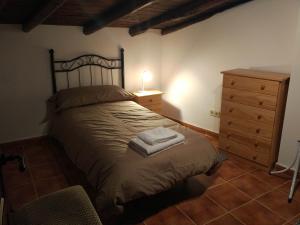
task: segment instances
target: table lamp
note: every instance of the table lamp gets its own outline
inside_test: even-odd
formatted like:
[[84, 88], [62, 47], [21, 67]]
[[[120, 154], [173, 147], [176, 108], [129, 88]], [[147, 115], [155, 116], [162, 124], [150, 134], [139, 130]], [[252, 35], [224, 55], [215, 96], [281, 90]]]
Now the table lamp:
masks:
[[144, 92], [145, 90], [144, 86], [146, 81], [147, 82], [148, 82], [152, 80], [152, 76], [150, 72], [146, 70], [144, 72], [143, 70], [142, 77], [142, 88], [141, 92]]

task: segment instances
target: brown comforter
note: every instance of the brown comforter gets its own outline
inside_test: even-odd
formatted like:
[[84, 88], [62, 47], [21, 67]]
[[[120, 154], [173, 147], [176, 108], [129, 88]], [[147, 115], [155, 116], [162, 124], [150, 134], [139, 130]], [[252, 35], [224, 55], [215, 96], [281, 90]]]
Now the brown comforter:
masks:
[[[70, 109], [54, 115], [51, 120], [51, 132], [64, 146], [66, 152], [75, 165], [85, 173], [91, 185], [97, 190], [96, 207], [98, 212], [108, 209], [122, 210], [122, 205], [132, 200], [145, 196], [149, 196], [168, 189], [178, 182], [195, 175], [207, 172], [214, 164], [216, 160], [216, 152], [209, 142], [196, 133], [190, 130], [131, 101], [122, 101], [120, 102], [98, 104]], [[136, 152], [128, 147], [128, 141], [139, 132], [159, 126], [169, 127], [185, 135], [186, 139], [185, 143], [178, 145], [167, 150], [146, 158]]]

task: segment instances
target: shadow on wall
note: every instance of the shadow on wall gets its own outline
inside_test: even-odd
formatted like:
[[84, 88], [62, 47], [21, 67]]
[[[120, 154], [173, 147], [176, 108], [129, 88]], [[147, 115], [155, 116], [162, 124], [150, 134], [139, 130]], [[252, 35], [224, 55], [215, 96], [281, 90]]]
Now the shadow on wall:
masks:
[[[221, 108], [222, 94], [223, 84], [222, 86], [223, 80], [222, 83], [215, 88], [213, 92], [214, 96], [213, 102], [212, 105], [212, 109], [221, 113]], [[210, 127], [210, 130], [214, 130], [212, 131], [219, 133], [220, 125], [220, 118], [215, 117], [212, 121], [212, 127]]]
[[164, 99], [162, 99], [162, 111], [163, 115], [164, 115], [171, 118], [176, 119], [181, 121], [182, 119], [182, 115], [180, 109], [179, 109]]

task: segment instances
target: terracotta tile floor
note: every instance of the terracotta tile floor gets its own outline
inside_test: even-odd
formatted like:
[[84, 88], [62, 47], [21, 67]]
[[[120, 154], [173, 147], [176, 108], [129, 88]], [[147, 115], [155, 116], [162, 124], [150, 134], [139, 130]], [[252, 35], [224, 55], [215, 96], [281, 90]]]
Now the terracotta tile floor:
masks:
[[[159, 206], [159, 208], [144, 216], [134, 223], [127, 222], [127, 224], [152, 225], [243, 225], [295, 225], [300, 217], [300, 188], [296, 193], [295, 197], [292, 203], [287, 203], [290, 181], [289, 177], [285, 176], [271, 176], [265, 171], [251, 163], [235, 156], [229, 155], [229, 159], [225, 161], [219, 170], [213, 175], [209, 177], [203, 176], [196, 176], [185, 186], [191, 186], [188, 188], [175, 190], [178, 192], [163, 193], [152, 199], [152, 205]], [[16, 145], [5, 148], [2, 150], [13, 153], [22, 153], [25, 157], [27, 165], [27, 171], [21, 174], [17, 169], [17, 165], [13, 163], [9, 163], [3, 167], [3, 174], [5, 185], [6, 196], [12, 208], [16, 209], [20, 207], [25, 203], [29, 202], [41, 196], [69, 186], [76, 183], [70, 181], [65, 172], [66, 168], [71, 171], [72, 166], [54, 143], [48, 139], [44, 139], [30, 144]], [[140, 211], [148, 206], [142, 200], [139, 204]], [[192, 195], [186, 195], [189, 189], [198, 192], [198, 194]], [[216, 146], [218, 143], [214, 137], [207, 138]], [[72, 171], [73, 175], [77, 176], [76, 171]], [[180, 196], [182, 192], [182, 199]]]

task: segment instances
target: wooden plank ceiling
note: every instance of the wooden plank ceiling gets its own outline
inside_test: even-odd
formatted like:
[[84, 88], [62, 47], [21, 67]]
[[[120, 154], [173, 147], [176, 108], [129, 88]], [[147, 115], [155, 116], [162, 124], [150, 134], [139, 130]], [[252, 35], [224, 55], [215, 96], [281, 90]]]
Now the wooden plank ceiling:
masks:
[[129, 35], [134, 36], [143, 33], [151, 28], [157, 29], [161, 29], [161, 34], [164, 35], [178, 30], [198, 22], [205, 20], [214, 15], [252, 0], [0, 0], [0, 24], [22, 24], [23, 32], [29, 32], [40, 24], [61, 25], [82, 26], [85, 34], [91, 34], [105, 27], [125, 27], [129, 28]]

